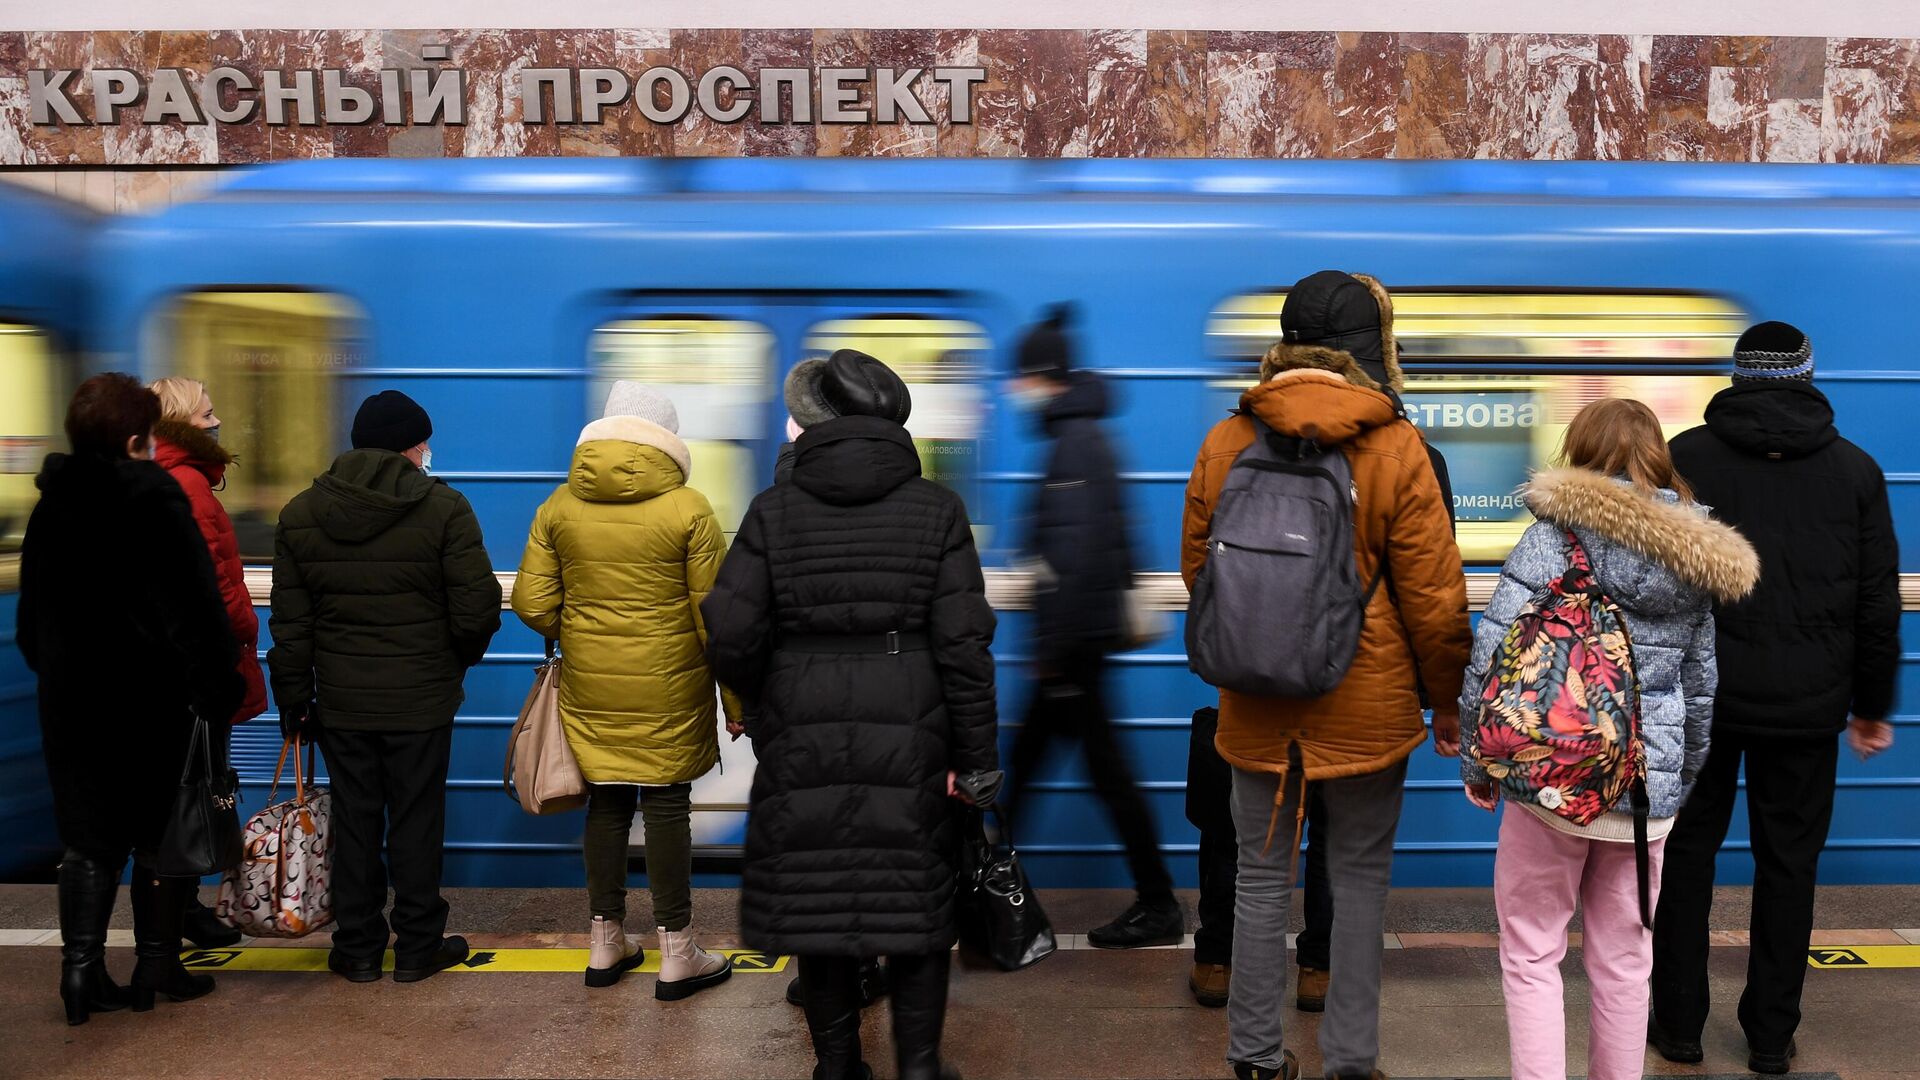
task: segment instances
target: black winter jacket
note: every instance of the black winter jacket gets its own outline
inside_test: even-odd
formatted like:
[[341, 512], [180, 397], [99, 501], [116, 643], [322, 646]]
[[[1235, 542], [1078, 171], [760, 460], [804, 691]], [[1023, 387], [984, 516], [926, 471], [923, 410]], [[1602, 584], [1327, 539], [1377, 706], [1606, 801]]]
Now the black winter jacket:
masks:
[[69, 847], [116, 862], [129, 852], [153, 847], [180, 778], [194, 713], [224, 727], [240, 704], [245, 688], [236, 666], [237, 650], [208, 551], [181, 487], [152, 461], [111, 461], [56, 453], [48, 457], [37, 482], [42, 495], [30, 518], [23, 542], [17, 640], [28, 666], [37, 674], [42, 741], [61, 839]]
[[465, 498], [442, 481], [431, 479], [400, 454], [379, 450], [354, 450], [340, 456], [329, 470], [283, 509], [276, 537], [270, 628], [274, 643], [268, 656], [276, 700], [282, 704], [317, 700], [321, 724], [343, 730], [423, 733], [451, 723], [463, 698], [464, 673], [481, 660], [501, 621], [501, 587], [493, 574], [477, 520]]
[[1844, 728], [1849, 713], [1876, 720], [1892, 713], [1900, 651], [1898, 554], [1884, 476], [1872, 457], [1837, 434], [1826, 396], [1807, 383], [1741, 383], [1717, 394], [1706, 410], [1706, 425], [1680, 434], [1671, 443], [1676, 466], [1703, 504], [1746, 536], [1761, 556], [1760, 584], [1746, 600], [1715, 608], [1720, 672], [1713, 729], [1749, 735], [1830, 736]]
[[1061, 661], [1070, 655], [1090, 649], [1105, 652], [1123, 648], [1126, 631], [1125, 597], [1134, 568], [1129, 522], [1115, 456], [1100, 423], [1110, 410], [1105, 381], [1090, 371], [1072, 371], [1068, 389], [1049, 402], [1040, 420], [1052, 444], [1044, 477], [1032, 507], [1023, 553], [1043, 560], [1052, 578], [1037, 584], [1033, 599], [1036, 656], [1044, 663]]
[[[952, 492], [920, 477], [917, 454], [902, 426], [870, 417], [845, 417], [813, 426], [800, 437], [792, 479], [763, 491], [751, 504], [710, 596], [702, 603], [712, 667], [719, 680], [749, 700], [757, 759], [745, 845], [741, 903], [743, 935], [752, 948], [797, 955], [858, 956], [927, 954], [949, 948], [955, 938], [953, 905], [958, 805], [946, 795], [946, 773], [997, 768], [994, 668], [990, 650], [995, 625], [964, 505]], [[818, 652], [822, 636], [868, 648], [892, 631], [926, 636], [931, 647], [900, 652]], [[809, 652], [782, 644], [809, 637]]]

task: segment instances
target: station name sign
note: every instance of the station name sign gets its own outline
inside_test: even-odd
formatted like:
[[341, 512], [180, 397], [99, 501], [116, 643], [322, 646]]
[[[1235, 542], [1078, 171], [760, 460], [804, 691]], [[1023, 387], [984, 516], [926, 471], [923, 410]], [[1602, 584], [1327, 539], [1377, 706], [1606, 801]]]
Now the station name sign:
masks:
[[[767, 67], [752, 72], [723, 64], [695, 74], [657, 65], [633, 75], [616, 68], [525, 68], [519, 72], [523, 125], [596, 125], [617, 121], [618, 111], [632, 107], [657, 124], [676, 124], [695, 109], [721, 124], [754, 119], [764, 125], [937, 123], [922, 95], [946, 86], [945, 120], [957, 125], [973, 123], [973, 89], [988, 78], [985, 67]], [[27, 72], [31, 124], [38, 126], [120, 125], [124, 114], [136, 114], [143, 124], [230, 125], [264, 122], [272, 126], [385, 124], [392, 126], [466, 123], [469, 79], [462, 68], [388, 68], [362, 74], [341, 69], [265, 70], [253, 75], [229, 65], [199, 74], [184, 68], [161, 68], [148, 74], [126, 69], [38, 69]], [[78, 97], [90, 89], [90, 109]]]

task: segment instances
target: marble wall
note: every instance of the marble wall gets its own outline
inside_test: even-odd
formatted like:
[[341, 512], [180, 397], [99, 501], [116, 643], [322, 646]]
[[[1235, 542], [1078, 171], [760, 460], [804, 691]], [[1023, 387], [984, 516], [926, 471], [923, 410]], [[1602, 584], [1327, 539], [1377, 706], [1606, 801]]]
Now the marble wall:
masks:
[[[446, 31], [0, 32], [0, 166], [221, 165], [296, 158], [560, 155], [1089, 156], [1568, 159], [1829, 162], [1920, 162], [1920, 42], [1913, 39], [1107, 30], [526, 30]], [[422, 45], [451, 44], [454, 64], [469, 72], [465, 126], [141, 125], [130, 110], [118, 126], [36, 127], [29, 123], [26, 71], [38, 68], [184, 68], [195, 81], [213, 67], [344, 70], [349, 84], [375, 88], [380, 68], [416, 66]], [[933, 123], [841, 126], [721, 124], [695, 111], [676, 125], [655, 124], [629, 105], [598, 126], [523, 125], [518, 72], [527, 67], [617, 67], [632, 74], [658, 64], [696, 73], [720, 64], [759, 67], [985, 66], [989, 79], [975, 89], [975, 124], [948, 122], [944, 86], [926, 93]], [[84, 115], [92, 112], [83, 78], [72, 96]]]

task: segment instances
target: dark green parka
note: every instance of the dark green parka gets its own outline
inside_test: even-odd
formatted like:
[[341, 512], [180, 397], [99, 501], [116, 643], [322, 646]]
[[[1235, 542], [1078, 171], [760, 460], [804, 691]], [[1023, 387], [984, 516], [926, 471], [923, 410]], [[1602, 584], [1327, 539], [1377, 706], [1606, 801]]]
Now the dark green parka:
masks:
[[345, 731], [421, 732], [450, 724], [463, 698], [464, 672], [480, 661], [500, 624], [502, 590], [492, 571], [476, 516], [465, 498], [442, 481], [429, 478], [402, 455], [384, 450], [354, 450], [340, 456], [329, 470], [283, 509], [277, 532], [270, 623], [273, 645], [268, 658], [277, 703], [317, 701], [321, 723]]

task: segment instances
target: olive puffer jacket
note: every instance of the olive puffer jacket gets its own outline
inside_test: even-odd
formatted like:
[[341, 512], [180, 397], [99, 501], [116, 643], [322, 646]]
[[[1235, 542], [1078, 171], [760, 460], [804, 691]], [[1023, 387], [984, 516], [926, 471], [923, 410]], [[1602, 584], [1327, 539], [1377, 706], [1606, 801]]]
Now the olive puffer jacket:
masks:
[[1569, 569], [1566, 529], [1577, 535], [1592, 567], [1596, 584], [1619, 606], [1626, 619], [1639, 692], [1642, 739], [1646, 750], [1651, 818], [1674, 817], [1706, 761], [1717, 680], [1713, 603], [1732, 601], [1751, 592], [1760, 570], [1759, 557], [1739, 533], [1665, 489], [1654, 495], [1590, 470], [1568, 468], [1542, 471], [1528, 485], [1524, 498], [1538, 520], [1525, 532], [1503, 567], [1501, 578], [1479, 622], [1460, 701], [1463, 741], [1462, 774], [1467, 783], [1484, 784], [1489, 778], [1474, 758], [1482, 691], [1493, 655], [1524, 607]]
[[418, 733], [450, 725], [463, 701], [466, 670], [480, 662], [500, 624], [501, 587], [493, 573], [476, 515], [464, 497], [443, 481], [428, 477], [401, 454], [375, 449], [349, 450], [282, 511], [277, 531], [269, 629], [274, 642], [268, 658], [274, 697], [284, 710], [293, 703], [316, 702], [323, 725], [341, 730]]
[[163, 420], [154, 428], [154, 461], [173, 477], [187, 497], [195, 522], [207, 543], [232, 633], [239, 645], [238, 670], [246, 686], [246, 696], [239, 710], [230, 719], [236, 725], [266, 712], [268, 701], [265, 680], [258, 655], [258, 620], [247, 586], [232, 519], [215, 493], [234, 457], [202, 430], [184, 422]]
[[687, 484], [673, 451], [686, 458], [677, 435], [638, 417], [617, 416], [595, 421], [582, 431], [567, 481], [538, 509], [511, 597], [513, 610], [532, 630], [560, 642], [563, 664], [558, 701], [571, 747], [588, 782], [662, 786], [687, 782], [706, 774], [718, 761], [716, 685], [706, 659], [707, 634], [699, 605], [711, 589], [725, 553], [725, 540], [707, 498]]

